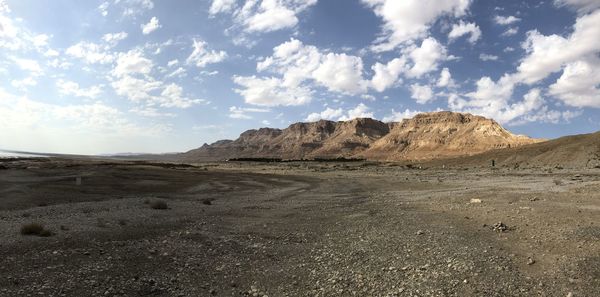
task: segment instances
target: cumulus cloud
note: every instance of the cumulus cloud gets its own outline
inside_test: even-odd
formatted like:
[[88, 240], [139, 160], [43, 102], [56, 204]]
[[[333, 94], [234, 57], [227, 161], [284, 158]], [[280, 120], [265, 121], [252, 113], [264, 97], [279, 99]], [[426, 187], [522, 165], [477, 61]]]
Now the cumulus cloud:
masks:
[[150, 21], [148, 23], [144, 24], [141, 25], [142, 33], [145, 35], [147, 35], [162, 27], [162, 26], [159, 22], [159, 21], [156, 17], [152, 17]]
[[327, 107], [324, 111], [320, 112], [310, 113], [305, 120], [309, 122], [313, 122], [324, 119], [325, 120], [333, 120], [341, 117], [343, 113], [343, 109], [341, 108], [334, 109]]
[[431, 25], [440, 17], [445, 16], [459, 17], [465, 15], [472, 0], [449, 0], [445, 1], [423, 0], [407, 0], [403, 1], [393, 0], [362, 0], [368, 7], [372, 8], [376, 15], [383, 19], [383, 27], [382, 25], [383, 36], [375, 41], [372, 49], [377, 52], [390, 51], [402, 44], [411, 43], [416, 40], [424, 38], [427, 36]]
[[381, 120], [384, 122], [400, 122], [404, 119], [409, 119], [422, 112], [414, 110], [406, 109], [403, 111], [395, 111], [396, 110], [392, 109], [392, 113], [386, 116]]
[[78, 83], [71, 81], [59, 79], [56, 83], [59, 93], [66, 95], [70, 95], [78, 97], [84, 97], [88, 98], [93, 99], [97, 98], [102, 92], [102, 86], [92, 86], [88, 88], [81, 88]]
[[344, 54], [328, 53], [322, 57], [320, 65], [312, 73], [313, 80], [326, 87], [331, 91], [353, 94], [357, 94], [366, 91], [367, 83], [363, 80], [362, 75], [363, 66], [361, 58]]
[[238, 76], [234, 77], [234, 82], [245, 88], [235, 90], [244, 97], [247, 103], [261, 105], [298, 105], [310, 102], [313, 92], [311, 88], [317, 86], [323, 87], [330, 91], [346, 94], [356, 95], [366, 92], [370, 83], [362, 78], [363, 65], [361, 57], [344, 54], [322, 52], [315, 46], [306, 45], [294, 38], [277, 46], [273, 50], [273, 55], [265, 58], [257, 63], [257, 72], [269, 72], [280, 77], [264, 77], [260, 78], [255, 76], [247, 77]]
[[481, 31], [478, 26], [474, 23], [466, 23], [461, 21], [457, 24], [453, 25], [451, 30], [448, 35], [448, 40], [452, 41], [462, 36], [466, 35], [470, 35], [468, 41], [472, 44], [476, 43], [476, 42], [481, 36]]
[[521, 20], [520, 18], [513, 16], [502, 16], [498, 15], [494, 17], [494, 19], [495, 23], [501, 25], [507, 25], [512, 24]]
[[138, 50], [131, 50], [126, 53], [120, 53], [117, 59], [117, 64], [112, 73], [117, 77], [121, 77], [132, 74], [148, 74], [152, 71], [153, 63], [151, 60], [144, 57], [142, 52]]
[[370, 108], [364, 104], [360, 103], [354, 108], [349, 110], [337, 120], [342, 121], [346, 121], [351, 120], [357, 118], [374, 118], [374, 116], [373, 112], [369, 112]]
[[186, 63], [195, 65], [201, 68], [205, 67], [209, 64], [219, 63], [227, 58], [227, 53], [224, 51], [219, 51], [207, 49], [207, 43], [201, 40], [195, 39], [193, 41], [193, 50], [189, 57], [187, 58]]
[[241, 95], [246, 103], [255, 105], [266, 106], [288, 106], [303, 105], [309, 103], [312, 98], [312, 92], [309, 88], [301, 86], [284, 86], [282, 80], [274, 77], [259, 78], [255, 76], [244, 77], [242, 76], [234, 76], [233, 81], [241, 87], [234, 90], [237, 93]]
[[440, 76], [436, 84], [437, 87], [453, 87], [456, 85], [455, 84], [451, 76], [451, 74], [448, 68], [443, 68], [440, 74]]
[[299, 22], [298, 18], [298, 14], [317, 3], [317, 0], [249, 0], [238, 6], [235, 1], [227, 0], [213, 0], [209, 10], [210, 15], [214, 15], [222, 13], [228, 13], [232, 15], [236, 26], [242, 27], [245, 32], [253, 33], [260, 32], [269, 32], [294, 27]]
[[235, 6], [236, 2], [236, 0], [213, 0], [209, 10], [209, 14], [213, 15], [221, 13], [229, 12], [233, 10]]
[[430, 36], [422, 41], [421, 46], [413, 48], [408, 55], [413, 62], [413, 66], [408, 70], [407, 75], [410, 77], [418, 78], [425, 74], [438, 69], [439, 63], [447, 58], [447, 49], [435, 39]]
[[415, 99], [417, 103], [422, 104], [424, 104], [428, 102], [434, 98], [433, 93], [433, 92], [430, 86], [417, 84], [415, 83], [410, 86], [411, 94], [411, 98]]
[[518, 76], [520, 80], [528, 84], [533, 84], [545, 78], [550, 74], [561, 70], [564, 65], [586, 57], [594, 55], [600, 52], [600, 42], [598, 42], [598, 36], [600, 36], [600, 9], [590, 14], [579, 17], [573, 27], [573, 33], [566, 38], [555, 34], [546, 36], [541, 34], [536, 30], [528, 32], [526, 41], [522, 45], [527, 54], [521, 61], [518, 67]]
[[112, 53], [112, 48], [116, 46], [118, 42], [127, 38], [128, 34], [125, 32], [119, 32], [117, 33], [107, 33], [102, 36], [102, 42], [97, 43], [86, 41], [81, 41], [67, 48], [65, 52], [69, 56], [81, 59], [90, 64], [107, 64], [111, 63], [116, 59], [115, 54]]
[[116, 45], [119, 41], [126, 39], [128, 37], [128, 33], [124, 32], [121, 32], [117, 33], [108, 33], [103, 35], [102, 40], [111, 45], [112, 46]]
[[377, 63], [371, 67], [374, 73], [374, 75], [371, 80], [371, 87], [377, 91], [382, 92], [393, 85], [398, 81], [400, 75], [408, 70], [406, 62], [406, 57], [402, 57], [400, 58], [396, 58], [390, 61], [386, 64]]
[[549, 88], [549, 94], [555, 96], [561, 100], [567, 105], [577, 107], [591, 107], [600, 108], [600, 58], [596, 57], [590, 57], [590, 58], [573, 62], [567, 64], [560, 78], [553, 84]]
[[147, 107], [158, 106], [166, 108], [188, 108], [194, 105], [209, 103], [203, 99], [191, 98], [183, 95], [183, 88], [175, 83], [165, 84], [164, 82], [155, 80], [151, 75], [154, 65], [151, 59], [146, 58], [140, 50], [132, 50], [125, 53], [120, 53], [117, 59], [116, 64], [111, 73], [116, 79], [111, 84], [117, 95], [125, 97], [135, 103], [142, 104]]

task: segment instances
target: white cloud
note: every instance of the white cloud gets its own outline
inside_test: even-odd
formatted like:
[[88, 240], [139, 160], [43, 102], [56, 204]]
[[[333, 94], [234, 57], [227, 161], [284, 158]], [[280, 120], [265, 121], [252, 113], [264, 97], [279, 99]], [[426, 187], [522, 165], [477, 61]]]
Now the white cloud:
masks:
[[141, 26], [142, 32], [144, 35], [147, 35], [158, 29], [162, 27], [162, 25], [160, 25], [159, 21], [156, 17], [152, 17], [150, 21], [146, 24], [142, 24]]
[[371, 67], [374, 72], [374, 75], [371, 80], [371, 87], [375, 89], [376, 91], [381, 92], [395, 84], [397, 82], [400, 75], [408, 70], [405, 56], [400, 58], [396, 58], [392, 60], [386, 64], [377, 63]]
[[98, 10], [99, 10], [102, 16], [106, 17], [108, 14], [108, 9], [110, 5], [110, 3], [108, 2], [103, 2], [102, 4], [98, 6]]
[[60, 55], [61, 54], [57, 51], [53, 49], [48, 49], [45, 53], [44, 51], [44, 56], [49, 57], [56, 57]]
[[385, 116], [382, 120], [384, 122], [400, 122], [404, 119], [409, 119], [420, 113], [423, 113], [420, 111], [413, 110], [415, 111], [413, 111], [409, 109], [405, 109], [404, 111], [395, 111], [393, 108], [392, 111], [390, 115]]
[[37, 81], [32, 77], [27, 77], [21, 80], [12, 80], [11, 83], [12, 86], [18, 89], [25, 90], [29, 87], [37, 85]]
[[139, 15], [145, 12], [145, 10], [150, 10], [154, 8], [154, 4], [152, 0], [116, 0], [114, 4], [121, 4], [123, 7], [123, 16], [130, 17], [134, 17]]
[[328, 107], [323, 111], [319, 113], [313, 113], [309, 114], [305, 120], [305, 121], [312, 122], [318, 121], [323, 119], [326, 120], [333, 120], [341, 117], [343, 113], [343, 112], [342, 108], [334, 109]]
[[50, 38], [48, 35], [44, 34], [40, 34], [33, 37], [32, 42], [35, 47], [44, 47], [48, 45], [48, 39]]
[[172, 113], [167, 113], [159, 111], [157, 108], [151, 107], [138, 107], [128, 110], [131, 112], [138, 115], [146, 117], [150, 117], [154, 118], [159, 117], [176, 117], [176, 115]]
[[178, 59], [173, 59], [175, 60], [170, 60], [167, 65], [169, 67], [171, 67], [177, 65], [179, 63]]
[[234, 1], [228, 0], [213, 0], [209, 12], [213, 16], [220, 13], [229, 13], [233, 15], [236, 26], [243, 27], [243, 30], [250, 33], [261, 32], [269, 32], [294, 27], [299, 21], [297, 15], [318, 2], [316, 0], [251, 0], [247, 1], [239, 8]]
[[305, 45], [296, 39], [292, 39], [273, 48], [273, 55], [263, 59], [257, 63], [257, 72], [271, 72], [281, 77], [265, 77], [259, 78], [255, 76], [247, 77], [236, 76], [233, 81], [247, 89], [239, 89], [235, 91], [244, 96], [247, 103], [261, 105], [298, 105], [310, 102], [312, 93], [311, 86], [322, 86], [333, 92], [356, 95], [366, 92], [369, 83], [362, 78], [363, 65], [360, 57], [345, 54], [329, 53], [324, 53], [314, 46]]
[[[538, 120], [550, 121], [550, 118], [545, 118], [539, 115], [546, 113], [559, 114], [559, 118], [562, 117], [562, 113], [552, 110], [550, 110], [542, 96], [541, 90], [537, 88], [531, 89], [524, 95], [522, 100], [512, 101], [512, 95], [516, 81], [514, 76], [509, 75], [505, 75], [495, 82], [488, 77], [481, 78], [477, 83], [477, 90], [465, 95], [468, 99], [466, 99], [456, 94], [451, 94], [448, 100], [448, 104], [451, 109], [481, 115], [492, 118], [503, 124], [520, 124], [525, 122]], [[565, 112], [565, 116], [570, 115]]]
[[102, 86], [93, 86], [89, 88], [81, 88], [78, 83], [61, 79], [59, 79], [56, 83], [59, 93], [66, 95], [72, 95], [78, 97], [85, 97], [93, 99], [97, 98], [102, 92]]
[[110, 33], [103, 35], [102, 40], [106, 42], [112, 46], [115, 46], [118, 42], [127, 38], [128, 36], [129, 35], [125, 32], [121, 32], [117, 33]]
[[448, 40], [452, 41], [464, 35], [470, 34], [468, 41], [472, 44], [476, 43], [476, 42], [481, 36], [481, 31], [478, 26], [474, 23], [466, 23], [460, 20], [459, 24], [454, 24], [451, 30], [448, 35]]
[[88, 63], [93, 64], [97, 63], [101, 64], [105, 64], [112, 63], [115, 58], [113, 54], [110, 51], [111, 46], [109, 45], [93, 43], [89, 42], [82, 41], [66, 49], [66, 54], [74, 57], [82, 59]]
[[483, 61], [494, 61], [498, 60], [498, 56], [493, 55], [489, 54], [485, 54], [483, 53], [479, 55], [479, 59]]
[[29, 71], [31, 75], [35, 76], [39, 76], [43, 74], [43, 70], [39, 64], [36, 60], [19, 58], [15, 58], [13, 57], [12, 59], [19, 68], [25, 71]]
[[144, 101], [152, 98], [151, 92], [154, 92], [162, 87], [162, 83], [157, 81], [144, 79], [139, 79], [126, 75], [117, 80], [111, 83], [112, 87], [114, 88], [117, 95], [126, 97], [130, 100], [134, 102], [140, 103]]
[[132, 74], [148, 74], [152, 71], [153, 63], [150, 59], [145, 58], [142, 53], [138, 50], [131, 50], [126, 53], [120, 53], [117, 59], [117, 64], [112, 73], [114, 76], [121, 77]]
[[501, 36], [510, 36], [514, 35], [518, 33], [518, 27], [511, 27], [513, 28], [508, 28], [506, 31], [501, 34]]
[[376, 15], [383, 19], [384, 23], [382, 27], [383, 36], [377, 39], [372, 49], [377, 52], [388, 51], [392, 50], [402, 44], [409, 43], [427, 36], [430, 27], [439, 17], [446, 16], [460, 17], [466, 13], [471, 2], [470, 0], [448, 0], [444, 1], [424, 0], [363, 0], [361, 1], [373, 9]]
[[349, 56], [343, 53], [341, 54], [330, 53], [323, 56], [320, 65], [311, 73], [314, 80], [326, 87], [331, 91], [352, 94], [357, 94], [366, 91], [367, 83], [363, 80], [362, 75], [363, 66], [361, 57]]
[[246, 103], [255, 105], [266, 106], [286, 106], [303, 105], [309, 103], [312, 98], [312, 91], [306, 87], [298, 86], [294, 86], [288, 87], [284, 86], [282, 80], [274, 77], [258, 78], [255, 76], [244, 77], [240, 76], [234, 76], [233, 79], [236, 84], [240, 85], [244, 89], [235, 89], [235, 92], [241, 95]]
[[185, 69], [181, 67], [180, 67], [175, 70], [167, 75], [167, 77], [185, 77], [187, 74]]
[[451, 74], [448, 68], [443, 68], [440, 74], [440, 76], [436, 84], [436, 86], [441, 87], [453, 87], [456, 85], [455, 84], [451, 76]]
[[414, 63], [412, 67], [407, 71], [407, 76], [411, 77], [418, 78], [427, 73], [438, 69], [439, 62], [445, 60], [447, 57], [447, 49], [435, 39], [429, 36], [428, 38], [424, 39], [420, 47], [413, 48], [408, 55]]
[[219, 13], [223, 13], [232, 11], [234, 9], [236, 2], [236, 0], [213, 0], [209, 10], [209, 14], [214, 15]]
[[513, 16], [500, 16], [498, 15], [494, 17], [494, 22], [495, 20], [496, 24], [503, 25], [507, 25], [512, 24], [521, 20], [520, 18]]
[[61, 105], [45, 103], [24, 97], [17, 97], [0, 89], [0, 127], [0, 136], [12, 149], [47, 152], [74, 153], [82, 153], [93, 154], [135, 149], [135, 150], [146, 151], [149, 140], [155, 141], [164, 137], [169, 130], [169, 126], [148, 124], [143, 125], [130, 121], [122, 112], [115, 108], [98, 102], [87, 104]]
[[574, 62], [567, 64], [560, 78], [553, 84], [549, 88], [549, 94], [555, 96], [568, 105], [578, 107], [591, 107], [600, 108], [600, 58], [596, 57], [591, 58]]
[[194, 105], [199, 104], [207, 102], [202, 99], [194, 99], [183, 96], [183, 88], [176, 84], [172, 83], [165, 86], [163, 90], [159, 96], [152, 97], [152, 103], [157, 104], [162, 107], [171, 108], [169, 107], [184, 108], [188, 108]]
[[515, 49], [514, 48], [509, 46], [510, 47], [506, 47], [503, 51], [504, 52], [513, 52]]
[[411, 92], [411, 98], [415, 99], [417, 103], [421, 104], [425, 104], [431, 100], [433, 99], [433, 92], [430, 86], [417, 84], [415, 83], [410, 86]]
[[207, 43], [201, 40], [195, 39], [193, 41], [193, 51], [191, 55], [187, 58], [186, 63], [195, 65], [198, 67], [202, 68], [209, 64], [219, 63], [220, 62], [227, 58], [227, 53], [224, 51], [220, 51], [210, 50], [206, 49]]
[[270, 109], [258, 108], [245, 108], [241, 107], [231, 106], [229, 109], [230, 114], [229, 115], [230, 118], [239, 119], [250, 119], [254, 118], [250, 115], [247, 114], [250, 113], [263, 113], [270, 112]]
[[599, 8], [600, 8], [600, 1], [596, 0], [554, 0], [555, 5], [559, 6], [569, 6], [574, 8], [580, 13], [585, 13], [593, 11]]
[[370, 110], [371, 109], [362, 103], [361, 103], [354, 108], [347, 111], [346, 114], [341, 116], [338, 120], [341, 121], [346, 121], [351, 120], [357, 118], [374, 118], [374, 114], [368, 110]]
[[158, 106], [166, 108], [188, 108], [194, 105], [208, 103], [207, 100], [190, 98], [183, 95], [183, 89], [178, 85], [173, 83], [165, 85], [161, 82], [148, 78], [139, 79], [126, 75], [111, 83], [117, 95], [127, 97], [131, 102], [142, 104], [147, 107]]
[[527, 51], [527, 56], [521, 60], [518, 70], [518, 76], [520, 80], [528, 84], [533, 84], [545, 78], [552, 73], [559, 71], [565, 65], [591, 55], [597, 54], [600, 50], [600, 42], [598, 42], [598, 36], [600, 36], [600, 9], [590, 14], [579, 17], [573, 27], [573, 33], [566, 38], [556, 35], [545, 36], [535, 30], [527, 32], [527, 39], [522, 46]]

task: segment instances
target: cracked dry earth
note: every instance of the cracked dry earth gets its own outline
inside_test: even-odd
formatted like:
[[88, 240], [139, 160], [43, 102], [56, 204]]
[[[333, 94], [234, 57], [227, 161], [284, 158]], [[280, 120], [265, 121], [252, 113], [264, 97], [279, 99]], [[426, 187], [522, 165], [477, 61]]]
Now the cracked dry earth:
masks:
[[[418, 170], [373, 163], [300, 163], [266, 164], [218, 163], [187, 166], [99, 161], [41, 160], [3, 161], [0, 174], [0, 296], [600, 296], [600, 171], [475, 169]], [[48, 237], [20, 235], [21, 225], [38, 222], [53, 233]], [[156, 201], [166, 202], [168, 209], [152, 209]]]

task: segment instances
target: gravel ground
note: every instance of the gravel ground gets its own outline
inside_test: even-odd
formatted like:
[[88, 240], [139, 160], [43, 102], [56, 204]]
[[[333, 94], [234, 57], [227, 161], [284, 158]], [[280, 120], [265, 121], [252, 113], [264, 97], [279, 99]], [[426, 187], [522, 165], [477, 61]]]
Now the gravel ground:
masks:
[[[432, 296], [600, 296], [600, 170], [498, 169], [417, 169], [373, 163], [287, 163], [277, 164], [215, 163], [192, 166], [103, 161], [32, 160], [1, 162], [0, 170], [0, 296]], [[38, 223], [51, 232], [51, 236], [21, 235], [21, 227], [31, 223]], [[155, 209], [156, 202], [166, 202], [167, 209]]]

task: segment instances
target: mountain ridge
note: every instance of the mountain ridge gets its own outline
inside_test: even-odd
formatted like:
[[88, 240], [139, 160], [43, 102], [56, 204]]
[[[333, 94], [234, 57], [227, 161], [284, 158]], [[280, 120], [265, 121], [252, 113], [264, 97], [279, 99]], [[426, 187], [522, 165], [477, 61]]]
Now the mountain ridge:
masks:
[[357, 118], [346, 121], [337, 121], [321, 120], [314, 122], [302, 122], [294, 123], [284, 129], [270, 128], [251, 129], [244, 132], [236, 140], [221, 140], [181, 154], [180, 159], [187, 162], [208, 161], [218, 161], [237, 158], [313, 159], [318, 158], [361, 158], [375, 160], [424, 160], [477, 154], [494, 149], [520, 146], [543, 141], [525, 136], [512, 134], [493, 120], [471, 114], [443, 111], [418, 114], [410, 119], [405, 119], [399, 122], [386, 123], [370, 118]]

